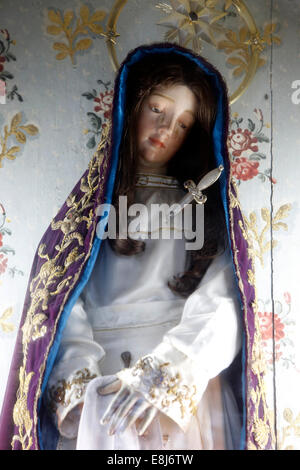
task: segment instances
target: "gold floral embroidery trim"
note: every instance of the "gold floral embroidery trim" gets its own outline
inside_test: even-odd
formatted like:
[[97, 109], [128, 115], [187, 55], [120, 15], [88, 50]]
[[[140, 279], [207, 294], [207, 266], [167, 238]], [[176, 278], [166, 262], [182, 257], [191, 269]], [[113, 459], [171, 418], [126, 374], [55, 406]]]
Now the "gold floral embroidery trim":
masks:
[[[273, 239], [269, 241], [266, 241], [266, 236], [270, 231], [271, 228], [277, 231], [281, 229], [288, 230], [288, 225], [280, 220], [286, 218], [289, 214], [291, 208], [291, 204], [284, 204], [279, 208], [274, 217], [271, 217], [270, 209], [264, 208], [261, 209], [261, 215], [262, 219], [265, 223], [265, 225], [260, 233], [259, 232], [257, 221], [257, 217], [255, 212], [250, 212], [249, 219], [244, 216], [244, 219], [246, 227], [246, 231], [244, 235], [250, 243], [253, 256], [258, 258], [263, 268], [264, 266], [264, 254], [277, 246], [277, 240]], [[256, 246], [254, 248], [254, 241]]]
[[195, 400], [197, 390], [195, 384], [191, 387], [183, 383], [181, 375], [177, 373], [173, 377], [167, 368], [170, 364], [169, 362], [160, 364], [157, 364], [153, 357], [149, 356], [144, 356], [134, 366], [132, 374], [139, 377], [151, 399], [156, 400], [163, 392], [163, 397], [161, 400], [161, 404], [162, 408], [169, 408], [170, 405], [177, 402], [180, 408], [181, 418], [183, 419], [188, 415], [193, 415], [196, 413], [197, 407]]
[[13, 410], [13, 418], [15, 425], [19, 427], [19, 434], [14, 436], [12, 440], [12, 447], [16, 441], [20, 442], [23, 450], [30, 450], [32, 443], [32, 437], [31, 433], [33, 425], [33, 422], [30, 416], [30, 413], [27, 407], [27, 397], [29, 389], [29, 385], [33, 375], [34, 375], [34, 372], [26, 373], [25, 367], [21, 366], [19, 373], [19, 388], [17, 394], [17, 400]]
[[[69, 276], [58, 283], [55, 292], [51, 286], [64, 276], [69, 266], [83, 257], [84, 253], [79, 254], [78, 249], [84, 245], [81, 234], [73, 231], [81, 221], [85, 221], [88, 227], [92, 222], [92, 211], [88, 217], [81, 215], [87, 207], [92, 207], [94, 195], [99, 186], [103, 187], [108, 164], [104, 159], [104, 150], [111, 128], [110, 124], [103, 128], [102, 138], [89, 164], [88, 173], [81, 181], [81, 190], [83, 194], [77, 202], [72, 194], [68, 199], [67, 204], [71, 209], [65, 216], [62, 224], [51, 228], [55, 230], [60, 229], [64, 235], [60, 244], [55, 247], [57, 253], [52, 259], [48, 254], [44, 253], [46, 246], [41, 244], [38, 250], [39, 257], [46, 259], [39, 272], [30, 284], [31, 302], [22, 328], [23, 336], [22, 342], [23, 346], [23, 364], [20, 369], [19, 376], [19, 387], [13, 411], [14, 424], [18, 427], [18, 434], [14, 435], [12, 441], [12, 448], [17, 440], [21, 442], [23, 450], [30, 449], [33, 443], [32, 432], [37, 443], [36, 427], [28, 409], [27, 400], [28, 392], [31, 380], [35, 372], [26, 372], [29, 344], [43, 337], [47, 332], [47, 326], [42, 324], [47, 320], [46, 311], [51, 297], [61, 292], [66, 287], [70, 288], [65, 293], [55, 324], [51, 332], [51, 338], [39, 371], [39, 378], [33, 413], [35, 422], [37, 422], [37, 405], [40, 394], [43, 373], [45, 369], [47, 357], [55, 336], [57, 324], [71, 288], [75, 285], [80, 275], [83, 264], [74, 276]], [[77, 245], [64, 260], [62, 254], [73, 240]], [[89, 256], [92, 246], [93, 236], [92, 236], [86, 257]], [[102, 165], [103, 169], [102, 175], [99, 179], [99, 172]], [[97, 228], [94, 220], [93, 234]], [[74, 209], [77, 213], [74, 222]], [[68, 224], [71, 218], [72, 222]]]
[[[248, 355], [247, 362], [249, 365], [247, 373], [247, 404], [246, 402], [247, 413], [250, 414], [250, 410], [254, 407], [254, 417], [247, 416], [247, 450], [265, 449], [271, 436], [272, 445], [274, 446], [274, 433], [270, 424], [270, 420], [266, 400], [266, 391], [264, 377], [266, 371], [264, 359], [261, 348], [261, 338], [258, 318], [256, 300], [252, 305], [254, 315], [255, 331], [252, 347], [251, 346], [249, 327], [247, 320], [248, 314], [248, 303], [245, 295], [244, 288], [237, 257], [237, 250], [233, 222], [234, 218], [233, 213], [233, 209], [238, 208], [242, 214], [242, 218], [238, 222], [242, 235], [248, 246], [247, 250], [248, 256], [251, 261], [251, 269], [248, 269], [247, 275], [249, 284], [253, 286], [255, 294], [255, 300], [257, 297], [255, 279], [255, 262], [251, 238], [247, 232], [247, 225], [244, 223], [243, 216], [239, 201], [237, 186], [233, 180], [231, 174], [229, 189], [229, 207], [231, 228], [230, 226], [233, 247], [234, 261], [245, 312], [244, 313], [247, 341], [247, 349]], [[252, 389], [253, 380], [252, 376], [255, 376], [257, 383], [256, 387]]]
[[[50, 407], [51, 411], [54, 412], [57, 410], [57, 406], [60, 405], [67, 408], [71, 402], [74, 395], [76, 399], [80, 399], [83, 395], [87, 384], [93, 379], [97, 377], [94, 373], [93, 376], [87, 367], [86, 369], [76, 371], [74, 378], [70, 381], [66, 381], [65, 379], [59, 380], [56, 386], [54, 385], [49, 389]], [[68, 395], [68, 398], [65, 396]]]

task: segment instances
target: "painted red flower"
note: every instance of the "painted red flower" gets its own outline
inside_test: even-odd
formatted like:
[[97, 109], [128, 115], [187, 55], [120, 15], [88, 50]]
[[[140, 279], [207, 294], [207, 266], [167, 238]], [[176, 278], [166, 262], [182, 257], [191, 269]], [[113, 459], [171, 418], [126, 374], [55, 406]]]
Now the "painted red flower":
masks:
[[258, 172], [259, 162], [255, 161], [252, 161], [244, 157], [239, 157], [241, 158], [237, 158], [232, 162], [232, 166], [233, 174], [236, 178], [237, 179], [245, 181], [251, 179], [258, 174]]
[[291, 304], [291, 294], [289, 292], [285, 292], [284, 295], [285, 302], [289, 305]]
[[8, 261], [6, 257], [5, 259], [3, 254], [0, 254], [0, 274], [3, 274], [5, 271], [7, 267], [7, 261]]
[[3, 241], [3, 236], [1, 232], [0, 234], [0, 247], [3, 246], [3, 242], [2, 239]]
[[113, 90], [106, 90], [105, 93], [100, 93], [99, 97], [97, 97], [93, 100], [99, 105], [96, 105], [94, 109], [96, 112], [103, 111], [104, 116], [106, 119], [110, 118], [112, 109], [113, 94]]
[[0, 79], [0, 96], [5, 96], [5, 83], [4, 81]]
[[249, 129], [243, 129], [239, 128], [236, 131], [232, 129], [229, 138], [229, 145], [233, 151], [232, 150], [232, 155], [236, 157], [240, 157], [241, 153], [247, 150], [251, 150], [254, 152], [258, 152], [258, 146], [253, 144], [257, 144], [257, 138], [254, 137]]
[[263, 115], [261, 109], [259, 109], [255, 108], [254, 111], [260, 121], [263, 121]]
[[[273, 319], [272, 312], [259, 312], [258, 315], [259, 315], [261, 331], [262, 336], [262, 340], [266, 340], [274, 338], [273, 337]], [[279, 341], [281, 339], [285, 336], [284, 328], [284, 324], [281, 321], [277, 314], [274, 315], [275, 329], [275, 341]]]
[[[280, 344], [276, 344], [275, 347], [275, 361], [277, 362], [281, 358], [283, 354], [281, 350], [280, 352]], [[271, 353], [269, 353], [269, 358], [267, 360], [268, 363], [272, 365], [274, 361], [273, 356], [274, 358], [273, 352]]]
[[[270, 349], [270, 345], [265, 341], [262, 341], [261, 343], [261, 347], [262, 347], [265, 353], [265, 356], [267, 363], [272, 365], [274, 361], [273, 351], [273, 347], [271, 351]], [[275, 361], [279, 361], [279, 360], [283, 353], [280, 350], [281, 345], [282, 344], [278, 343], [276, 344], [275, 345]]]
[[4, 68], [4, 66], [2, 65], [5, 61], [6, 60], [5, 57], [1, 56], [0, 57], [0, 72], [2, 72]]
[[282, 355], [283, 354], [280, 350], [280, 344], [276, 344], [275, 347], [275, 361], [278, 361]]

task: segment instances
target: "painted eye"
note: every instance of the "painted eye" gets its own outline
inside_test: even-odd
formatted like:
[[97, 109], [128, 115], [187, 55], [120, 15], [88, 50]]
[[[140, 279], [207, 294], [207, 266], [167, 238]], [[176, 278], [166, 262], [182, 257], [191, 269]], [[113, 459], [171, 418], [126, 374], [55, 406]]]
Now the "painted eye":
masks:
[[155, 113], [160, 113], [161, 111], [158, 107], [154, 106], [151, 106], [150, 109]]

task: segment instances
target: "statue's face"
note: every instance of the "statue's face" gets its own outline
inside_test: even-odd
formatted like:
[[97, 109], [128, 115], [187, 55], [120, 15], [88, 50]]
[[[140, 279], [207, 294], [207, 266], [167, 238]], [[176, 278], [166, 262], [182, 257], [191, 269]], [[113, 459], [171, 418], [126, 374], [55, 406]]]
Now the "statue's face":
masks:
[[182, 145], [195, 121], [195, 117], [197, 105], [197, 101], [193, 92], [186, 85], [169, 85], [171, 86], [158, 87], [144, 100], [142, 104], [137, 127], [137, 134], [138, 154], [140, 166], [144, 169], [153, 169], [158, 170], [165, 167], [167, 163], [176, 153]]

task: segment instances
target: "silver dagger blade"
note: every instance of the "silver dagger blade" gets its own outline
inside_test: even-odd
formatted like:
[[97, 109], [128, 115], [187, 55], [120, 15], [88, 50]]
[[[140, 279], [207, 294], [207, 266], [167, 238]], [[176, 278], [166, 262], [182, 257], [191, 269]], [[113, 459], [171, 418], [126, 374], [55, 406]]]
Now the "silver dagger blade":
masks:
[[[224, 168], [221, 164], [218, 168], [212, 170], [205, 175], [200, 181], [193, 191], [195, 191], [201, 195], [201, 191], [208, 188], [218, 180]], [[175, 217], [178, 213], [182, 211], [186, 205], [190, 203], [194, 198], [194, 195], [190, 191], [177, 203], [180, 207], [168, 214], [170, 218], [171, 216]]]

